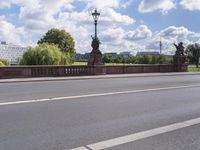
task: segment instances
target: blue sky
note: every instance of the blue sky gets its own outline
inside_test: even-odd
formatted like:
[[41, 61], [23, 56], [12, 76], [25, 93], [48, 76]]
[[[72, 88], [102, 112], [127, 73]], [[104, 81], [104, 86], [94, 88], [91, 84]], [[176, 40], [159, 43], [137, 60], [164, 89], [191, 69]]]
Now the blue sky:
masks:
[[101, 48], [102, 52], [116, 52], [129, 51], [135, 54], [139, 51], [159, 51], [159, 46], [160, 36], [163, 43], [163, 52], [167, 54], [173, 54], [175, 50], [172, 44], [182, 41], [186, 45], [193, 43], [200, 42], [200, 22], [199, 18], [200, 14], [200, 0], [55, 0], [0, 0], [0, 40], [25, 46], [35, 46], [38, 40], [51, 28], [59, 28], [71, 33], [75, 40], [77, 52], [83, 53], [92, 51], [90, 45], [91, 40], [90, 36], [94, 30], [91, 13], [96, 7], [101, 12], [101, 16], [99, 20], [99, 33], [98, 35], [102, 43]]

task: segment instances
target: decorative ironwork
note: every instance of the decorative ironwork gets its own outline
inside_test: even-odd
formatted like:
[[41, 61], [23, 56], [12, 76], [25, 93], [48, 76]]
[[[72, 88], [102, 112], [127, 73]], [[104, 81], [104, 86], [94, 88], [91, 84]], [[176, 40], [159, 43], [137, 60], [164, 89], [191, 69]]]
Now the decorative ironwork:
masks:
[[102, 54], [100, 50], [99, 51], [100, 41], [97, 35], [97, 27], [98, 21], [100, 14], [97, 10], [96, 8], [92, 14], [94, 21], [95, 29], [95, 33], [94, 37], [92, 36], [91, 35], [92, 39], [92, 44], [91, 42], [92, 52], [90, 54], [90, 59], [89, 57], [88, 65], [96, 66], [97, 65], [103, 65], [102, 60]]

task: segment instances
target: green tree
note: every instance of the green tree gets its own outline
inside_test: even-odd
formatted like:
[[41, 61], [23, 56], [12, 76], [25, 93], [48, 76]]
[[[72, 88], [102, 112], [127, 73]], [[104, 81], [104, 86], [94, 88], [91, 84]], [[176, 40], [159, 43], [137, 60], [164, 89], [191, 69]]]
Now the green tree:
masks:
[[61, 51], [58, 47], [57, 45], [52, 44], [50, 45], [46, 43], [43, 43], [34, 48], [30, 47], [28, 48], [27, 52], [24, 53], [23, 57], [20, 62], [21, 65], [64, 65], [69, 64], [68, 60], [69, 60], [68, 56], [62, 52]]
[[134, 56], [130, 56], [128, 59], [128, 63], [131, 64], [135, 64], [136, 62], [136, 57]]
[[113, 56], [109, 54], [105, 54], [102, 59], [103, 63], [113, 63], [114, 61], [114, 60]]
[[139, 64], [150, 64], [151, 60], [151, 56], [147, 55], [143, 55], [142, 57], [139, 57]]
[[159, 63], [158, 60], [158, 56], [153, 55], [151, 59], [151, 62], [149, 63], [154, 64], [158, 64]]
[[162, 55], [159, 55], [158, 59], [158, 63], [161, 64], [169, 64], [170, 63], [168, 59], [167, 60], [166, 56]]
[[3, 62], [0, 61], [0, 66], [5, 66], [3, 63]]
[[186, 49], [186, 53], [190, 64], [195, 64], [197, 68], [199, 66], [199, 62], [200, 52], [200, 44], [195, 43], [195, 44], [188, 45]]
[[103, 63], [110, 63], [110, 59], [109, 55], [104, 55], [102, 59]]
[[54, 44], [58, 45], [58, 46], [61, 50], [63, 52], [67, 55], [70, 56], [71, 61], [73, 62], [74, 57], [75, 53], [75, 43], [73, 37], [69, 34], [71, 33], [66, 32], [65, 30], [61, 30], [53, 28], [54, 29], [49, 30], [43, 37], [43, 38], [38, 41], [38, 44], [46, 43], [50, 44]]
[[125, 58], [125, 63], [130, 64], [132, 63], [132, 57], [134, 56], [130, 56]]
[[8, 66], [9, 65], [9, 61], [5, 59], [0, 59], [0, 66]]
[[123, 56], [119, 56], [119, 55], [115, 57], [114, 58], [114, 62], [112, 63], [123, 63]]

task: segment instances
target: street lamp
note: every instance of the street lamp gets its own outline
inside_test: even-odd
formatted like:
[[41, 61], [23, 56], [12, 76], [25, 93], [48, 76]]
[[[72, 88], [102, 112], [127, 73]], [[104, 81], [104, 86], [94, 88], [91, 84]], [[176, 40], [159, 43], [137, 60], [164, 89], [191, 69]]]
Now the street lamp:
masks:
[[94, 38], [92, 35], [92, 44], [91, 42], [92, 50], [90, 54], [90, 57], [88, 61], [88, 65], [93, 66], [98, 66], [103, 65], [102, 60], [102, 54], [100, 50], [99, 49], [100, 42], [98, 37], [97, 34], [97, 24], [100, 14], [97, 10], [96, 8], [93, 13], [92, 11], [93, 20], [94, 19], [95, 30], [95, 34]]
[[160, 34], [160, 44], [159, 42], [160, 50], [160, 56], [162, 53], [162, 45], [163, 47], [162, 42], [162, 38]]
[[95, 28], [95, 38], [97, 38], [97, 24], [100, 14], [97, 10], [96, 8], [92, 14], [94, 20]]

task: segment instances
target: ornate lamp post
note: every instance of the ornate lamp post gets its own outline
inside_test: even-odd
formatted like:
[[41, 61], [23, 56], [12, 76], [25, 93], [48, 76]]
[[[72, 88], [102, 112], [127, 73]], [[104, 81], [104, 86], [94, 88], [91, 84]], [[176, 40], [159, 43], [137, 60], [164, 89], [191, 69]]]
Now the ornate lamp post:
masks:
[[90, 52], [90, 57], [88, 63], [88, 65], [93, 66], [103, 65], [102, 60], [102, 54], [100, 50], [99, 49], [100, 42], [97, 35], [97, 25], [98, 19], [100, 15], [100, 14], [97, 10], [96, 8], [92, 14], [94, 20], [95, 30], [95, 34], [94, 38], [92, 35], [92, 45], [91, 43], [92, 49], [93, 47], [91, 54]]
[[159, 44], [160, 48], [160, 56], [162, 53], [162, 38], [160, 34], [160, 44], [159, 42], [160, 46]]
[[94, 20], [95, 30], [95, 38], [97, 38], [97, 23], [100, 15], [101, 14], [97, 12], [97, 9], [95, 9], [95, 10], [92, 14]]

